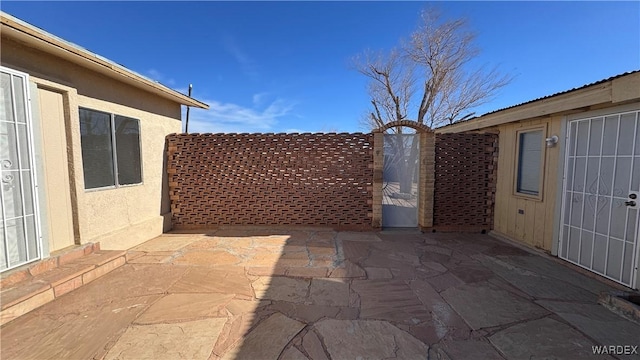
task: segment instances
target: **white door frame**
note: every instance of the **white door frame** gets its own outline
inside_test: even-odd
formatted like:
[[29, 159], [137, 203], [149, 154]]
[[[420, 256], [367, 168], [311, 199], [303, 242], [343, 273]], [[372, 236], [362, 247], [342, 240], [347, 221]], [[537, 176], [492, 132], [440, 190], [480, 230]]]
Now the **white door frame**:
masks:
[[[1, 72], [11, 75], [11, 84], [13, 84], [13, 77], [20, 77], [23, 81], [24, 108], [27, 137], [27, 146], [29, 166], [28, 170], [31, 178], [30, 186], [31, 186], [35, 228], [35, 242], [37, 255], [29, 254], [28, 244], [25, 244], [26, 260], [12, 264], [9, 258], [8, 250], [7, 223], [4, 200], [3, 196], [0, 202], [0, 210], [3, 216], [2, 221], [3, 236], [6, 242], [0, 251], [5, 252], [5, 257], [8, 266], [2, 272], [36, 261], [42, 259], [43, 255], [41, 219], [40, 214], [36, 164], [33, 128], [32, 108], [31, 99], [29, 74], [17, 71], [0, 65]], [[21, 190], [20, 194], [22, 203], [23, 215], [20, 217], [30, 216], [24, 214], [25, 205], [24, 192], [21, 185]], [[31, 235], [26, 230], [26, 224], [23, 218], [22, 224], [25, 235], [25, 242], [28, 242], [27, 237]], [[16, 118], [15, 105], [11, 108]], [[16, 134], [18, 144], [22, 139]], [[20, 165], [20, 172], [24, 171]], [[15, 98], [11, 100], [15, 104]], [[20, 154], [16, 155], [20, 158]]]
[[[638, 219], [636, 223], [635, 234], [634, 249], [632, 253], [633, 258], [629, 284], [625, 283], [620, 279], [616, 279], [601, 273], [592, 269], [593, 265], [585, 266], [569, 259], [569, 254], [567, 249], [566, 256], [562, 256], [563, 236], [565, 219], [567, 183], [569, 172], [568, 168], [569, 164], [568, 158], [569, 154], [570, 128], [572, 122], [579, 120], [585, 120], [598, 117], [640, 111], [640, 103], [636, 103], [623, 106], [581, 113], [566, 117], [563, 121], [563, 137], [564, 141], [562, 145], [560, 163], [563, 169], [562, 176], [562, 190], [558, 195], [558, 199], [556, 208], [557, 212], [557, 235], [556, 240], [557, 245], [554, 249], [558, 257], [605, 277], [622, 284], [637, 289], [640, 284], [640, 215], [637, 215]], [[636, 114], [636, 126], [640, 127], [640, 114]], [[633, 156], [631, 159], [631, 175], [633, 175], [633, 171], [640, 171], [640, 169], [633, 169]], [[640, 213], [640, 199], [636, 199], [637, 204], [636, 208]], [[635, 138], [635, 147], [640, 146], [640, 139]], [[625, 228], [627, 227], [628, 215], [625, 219]], [[609, 226], [611, 226], [611, 220], [609, 220]]]

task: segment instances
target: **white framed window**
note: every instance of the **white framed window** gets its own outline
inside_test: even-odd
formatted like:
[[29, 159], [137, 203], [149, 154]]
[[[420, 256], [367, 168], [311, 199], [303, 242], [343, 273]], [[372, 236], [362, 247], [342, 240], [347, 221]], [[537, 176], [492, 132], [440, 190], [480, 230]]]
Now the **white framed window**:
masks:
[[514, 185], [514, 190], [515, 194], [542, 200], [542, 193], [544, 169], [545, 137], [545, 127], [537, 127], [516, 131], [517, 142], [516, 153], [516, 161]]
[[140, 138], [140, 125], [139, 120], [127, 117], [85, 108], [79, 109], [82, 154], [85, 189], [111, 188], [126, 185], [136, 185], [142, 183], [142, 168]]

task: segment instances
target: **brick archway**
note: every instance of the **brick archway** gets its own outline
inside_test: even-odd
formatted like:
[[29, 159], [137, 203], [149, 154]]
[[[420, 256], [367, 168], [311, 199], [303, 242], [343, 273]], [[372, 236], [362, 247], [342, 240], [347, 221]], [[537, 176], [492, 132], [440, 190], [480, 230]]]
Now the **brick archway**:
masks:
[[383, 179], [384, 155], [384, 132], [389, 129], [395, 127], [408, 127], [416, 130], [419, 137], [419, 159], [420, 163], [419, 170], [418, 203], [418, 226], [422, 231], [433, 227], [434, 183], [435, 185], [435, 133], [427, 126], [418, 122], [409, 120], [401, 120], [388, 123], [381, 127], [372, 131], [374, 139], [374, 167], [373, 190], [373, 207], [372, 226], [375, 228], [382, 228]]
[[383, 126], [372, 131], [374, 133], [383, 133], [387, 130], [396, 127], [408, 127], [414, 129], [418, 133], [429, 132], [433, 132], [431, 128], [424, 124], [411, 120], [400, 120], [396, 121], [390, 122]]

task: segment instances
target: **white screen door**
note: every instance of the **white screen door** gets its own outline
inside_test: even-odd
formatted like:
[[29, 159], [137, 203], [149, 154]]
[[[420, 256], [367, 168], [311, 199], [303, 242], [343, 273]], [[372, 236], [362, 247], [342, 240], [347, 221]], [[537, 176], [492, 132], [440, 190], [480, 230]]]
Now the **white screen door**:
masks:
[[637, 287], [636, 280], [638, 255], [638, 217], [640, 206], [640, 111], [627, 112], [575, 120], [568, 122], [568, 137], [565, 162], [565, 172], [562, 219], [559, 255], [564, 259], [630, 287]]
[[28, 90], [28, 75], [2, 67], [0, 73], [0, 203], [1, 207], [0, 216], [0, 271], [7, 270], [41, 258], [41, 251], [38, 224], [35, 178]]
[[383, 182], [382, 227], [406, 227], [413, 228], [418, 226], [418, 187], [419, 165], [419, 134], [384, 134], [384, 157]]

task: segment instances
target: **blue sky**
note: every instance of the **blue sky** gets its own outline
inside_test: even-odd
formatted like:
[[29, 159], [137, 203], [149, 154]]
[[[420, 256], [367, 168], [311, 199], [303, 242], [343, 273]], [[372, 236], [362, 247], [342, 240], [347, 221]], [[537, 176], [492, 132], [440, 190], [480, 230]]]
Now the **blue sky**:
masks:
[[497, 65], [502, 72], [513, 75], [514, 79], [494, 100], [475, 110], [479, 114], [569, 89], [628, 71], [640, 69], [640, 2], [293, 2], [17, 2], [3, 1], [1, 10], [182, 92], [192, 83], [194, 97], [209, 104], [211, 110], [191, 110], [190, 132], [342, 132], [367, 131], [359, 121], [369, 109], [366, 78], [350, 68], [350, 58], [367, 49], [382, 50], [395, 46], [417, 26], [420, 12], [427, 4], [437, 6], [446, 18], [466, 17], [482, 51], [472, 65]]

